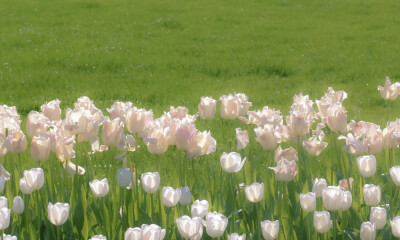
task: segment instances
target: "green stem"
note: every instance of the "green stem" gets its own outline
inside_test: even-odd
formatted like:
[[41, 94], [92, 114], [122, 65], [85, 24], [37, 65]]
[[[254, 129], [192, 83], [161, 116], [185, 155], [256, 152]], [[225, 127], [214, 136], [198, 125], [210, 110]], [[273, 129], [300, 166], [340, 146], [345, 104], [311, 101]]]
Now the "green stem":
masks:
[[334, 211], [332, 211], [332, 215], [333, 229], [333, 240], [336, 240], [337, 233], [336, 218], [336, 212]]

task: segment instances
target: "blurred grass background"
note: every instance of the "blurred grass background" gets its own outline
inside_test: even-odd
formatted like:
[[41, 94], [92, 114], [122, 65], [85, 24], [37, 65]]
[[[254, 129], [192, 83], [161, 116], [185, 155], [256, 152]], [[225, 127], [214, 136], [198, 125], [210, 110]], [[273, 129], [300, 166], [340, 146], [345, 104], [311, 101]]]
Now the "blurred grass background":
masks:
[[[87, 95], [103, 110], [116, 100], [131, 101], [137, 106], [155, 109], [156, 116], [169, 109], [169, 105], [186, 105], [192, 113], [197, 112], [197, 104], [201, 96], [211, 96], [215, 98], [231, 92], [245, 92], [253, 103], [253, 109], [267, 105], [279, 109], [286, 115], [293, 95], [302, 92], [314, 99], [320, 98], [330, 85], [336, 90], [343, 89], [349, 93], [349, 100], [345, 102], [350, 118], [368, 120], [383, 124], [387, 119], [380, 119], [381, 114], [386, 116], [385, 104], [376, 89], [378, 85], [383, 85], [385, 77], [389, 76], [392, 81], [400, 81], [400, 36], [398, 32], [400, 24], [400, 2], [395, 0], [325, 1], [320, 0], [290, 1], [279, 0], [229, 1], [186, 1], [182, 0], [142, 1], [131, 0], [65, 1], [20, 1], [2, 0], [0, 6], [0, 104], [17, 105], [20, 114], [25, 115], [31, 110], [37, 109], [46, 101], [58, 98], [62, 101], [62, 108], [72, 107], [73, 102], [80, 96]], [[394, 102], [392, 108], [391, 119], [395, 118], [400, 104]]]

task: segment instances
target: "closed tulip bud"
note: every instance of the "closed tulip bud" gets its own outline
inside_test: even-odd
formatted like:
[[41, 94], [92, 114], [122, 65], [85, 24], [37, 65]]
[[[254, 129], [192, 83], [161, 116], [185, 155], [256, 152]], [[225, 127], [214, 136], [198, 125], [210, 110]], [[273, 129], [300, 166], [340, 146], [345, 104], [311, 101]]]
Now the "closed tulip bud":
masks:
[[51, 147], [50, 142], [50, 138], [43, 136], [34, 136], [32, 139], [31, 145], [30, 148], [30, 152], [31, 156], [34, 160], [39, 161], [45, 160], [49, 157], [50, 153], [50, 149]]
[[16, 196], [13, 200], [13, 209], [14, 213], [18, 214], [22, 214], [24, 210], [24, 203], [23, 199], [19, 196]]
[[228, 219], [223, 215], [219, 213], [215, 212], [211, 212], [213, 213], [207, 213], [206, 218], [206, 231], [209, 236], [213, 238], [217, 238], [222, 236], [226, 228], [228, 223]]
[[292, 161], [290, 162], [284, 158], [277, 163], [277, 167], [270, 167], [270, 169], [274, 170], [276, 178], [278, 181], [282, 181], [287, 182], [293, 180], [297, 173], [297, 165], [295, 161]]
[[332, 226], [332, 221], [330, 218], [330, 213], [326, 211], [322, 211], [322, 212], [315, 211], [314, 214], [314, 226], [317, 232], [321, 233], [325, 233], [329, 231], [329, 230]]
[[67, 203], [63, 203], [57, 202], [59, 203], [55, 203], [54, 205], [51, 203], [48, 204], [48, 216], [51, 223], [58, 226], [63, 224], [67, 221], [70, 209], [70, 205]]
[[148, 193], [153, 193], [157, 191], [159, 187], [160, 180], [160, 176], [158, 172], [153, 172], [155, 173], [149, 172], [145, 173], [144, 172], [141, 176], [141, 181], [144, 191]]
[[5, 207], [1, 208], [0, 209], [0, 231], [5, 229], [8, 228], [9, 224], [10, 224], [10, 220], [11, 210]]
[[340, 210], [344, 211], [349, 209], [351, 207], [352, 201], [352, 196], [350, 191], [343, 191], [343, 193], [342, 206]]
[[330, 129], [335, 132], [346, 132], [347, 130], [347, 117], [345, 108], [340, 105], [333, 105], [335, 106], [331, 106], [328, 110], [327, 119], [327, 124]]
[[0, 199], [0, 208], [8, 208], [8, 199], [5, 197], [1, 196]]
[[166, 234], [166, 230], [161, 228], [160, 226], [153, 224], [150, 225], [144, 224], [141, 226], [142, 238], [144, 240], [163, 240]]
[[315, 210], [316, 206], [316, 197], [314, 192], [310, 192], [305, 194], [300, 194], [300, 204], [302, 209], [306, 212], [310, 212]]
[[246, 130], [243, 131], [241, 128], [237, 128], [235, 129], [236, 133], [237, 144], [237, 150], [241, 150], [245, 148], [248, 145], [249, 141], [248, 131]]
[[93, 237], [89, 239], [92, 240], [107, 240], [107, 238], [105, 236], [101, 235], [96, 235]]
[[272, 221], [268, 220], [265, 220], [261, 222], [261, 229], [264, 239], [268, 240], [272, 240], [277, 238], [279, 233], [279, 220]]
[[176, 219], [177, 226], [180, 234], [183, 238], [187, 239], [191, 239], [197, 236], [200, 231], [200, 228], [202, 228], [202, 219], [198, 217], [191, 218], [188, 216], [183, 216], [181, 217]]
[[328, 210], [333, 211], [340, 210], [342, 209], [343, 199], [343, 192], [341, 188], [340, 187], [332, 186], [328, 186], [328, 187], [324, 189], [322, 195], [324, 207]]
[[357, 165], [360, 172], [362, 176], [367, 177], [371, 177], [375, 174], [377, 166], [376, 164], [376, 160], [375, 156], [371, 155], [366, 155], [368, 156], [361, 156], [357, 157]]
[[139, 137], [144, 138], [142, 137], [146, 137], [147, 131], [150, 126], [152, 121], [153, 121], [153, 114], [152, 110], [147, 111], [144, 109], [138, 109], [134, 107], [134, 108], [129, 109], [127, 112], [126, 118], [126, 122], [127, 130], [131, 133], [137, 133]]
[[109, 186], [107, 178], [105, 178], [100, 181], [99, 180], [95, 180], [89, 183], [90, 185], [90, 187], [93, 193], [96, 197], [103, 197], [107, 195], [109, 191]]
[[43, 185], [45, 180], [44, 176], [44, 172], [43, 169], [39, 168], [32, 168], [32, 169], [24, 171], [24, 178], [26, 182], [27, 186], [33, 190], [37, 190], [41, 189]]
[[101, 138], [104, 144], [108, 146], [117, 146], [120, 141], [123, 131], [123, 122], [120, 121], [120, 118], [116, 118], [112, 120], [109, 119], [109, 117], [106, 117], [104, 121], [103, 126]]
[[17, 237], [15, 236], [3, 234], [3, 240], [17, 240]]
[[132, 172], [128, 169], [118, 169], [117, 174], [117, 183], [120, 187], [124, 188], [128, 187], [131, 183], [132, 179]]
[[26, 178], [21, 178], [19, 181], [19, 183], [20, 189], [23, 194], [30, 194], [34, 191], [33, 190], [27, 183], [25, 179]]
[[400, 186], [400, 166], [395, 166], [390, 169], [390, 175], [392, 179], [395, 184], [395, 185]]
[[233, 152], [229, 153], [229, 154], [224, 152], [221, 157], [220, 160], [223, 170], [229, 173], [238, 172], [242, 169], [243, 166], [246, 161], [246, 156], [242, 161], [241, 157], [239, 153]]
[[179, 201], [180, 205], [189, 205], [192, 201], [192, 195], [190, 190], [188, 186], [184, 186], [186, 187], [181, 187], [180, 189], [181, 195]]
[[200, 118], [205, 119], [211, 120], [214, 119], [216, 111], [216, 103], [217, 101], [210, 97], [201, 97], [201, 100], [199, 104], [198, 105], [198, 110]]
[[387, 219], [387, 215], [386, 210], [385, 208], [377, 207], [371, 207], [370, 216], [370, 222], [374, 223], [376, 227], [376, 229], [383, 229], [386, 223]]
[[27, 141], [26, 137], [22, 131], [14, 131], [8, 136], [12, 136], [10, 138], [10, 143], [11, 149], [10, 147], [11, 152], [18, 154], [24, 152], [27, 148]]
[[125, 231], [125, 236], [124, 240], [141, 240], [141, 228], [136, 227], [134, 228], [128, 228], [126, 232]]
[[181, 195], [181, 193], [180, 189], [174, 189], [171, 187], [163, 187], [162, 192], [162, 198], [163, 204], [167, 207], [173, 207], [179, 202]]
[[209, 204], [207, 200], [201, 200], [203, 201], [197, 200], [191, 205], [191, 213], [192, 217], [198, 217], [202, 218], [207, 214], [209, 206]]
[[315, 178], [314, 183], [313, 181], [313, 186], [312, 190], [316, 195], [316, 197], [322, 197], [323, 190], [326, 188], [327, 188], [327, 181], [325, 179], [321, 178], [322, 179]]
[[238, 233], [233, 233], [229, 235], [228, 236], [228, 240], [246, 240], [246, 234], [239, 235]]
[[375, 240], [376, 236], [376, 231], [375, 224], [370, 222], [363, 222], [360, 229], [360, 239], [363, 240]]
[[400, 236], [400, 216], [396, 216], [393, 220], [390, 221], [392, 229], [392, 233], [395, 237], [399, 238]]
[[49, 120], [54, 121], [58, 121], [61, 119], [61, 115], [60, 100], [56, 99], [52, 101], [44, 104], [41, 106], [41, 110], [43, 113]]
[[367, 205], [369, 205], [373, 206], [379, 204], [379, 203], [381, 199], [381, 190], [379, 186], [376, 186], [372, 184], [365, 184], [363, 188], [363, 190], [364, 200]]
[[6, 181], [4, 176], [0, 176], [0, 193], [4, 191], [5, 184], [5, 180]]
[[247, 199], [251, 202], [258, 202], [262, 200], [264, 196], [264, 184], [255, 182], [250, 185], [245, 187], [245, 192]]
[[236, 98], [230, 94], [227, 96], [221, 96], [219, 100], [221, 101], [220, 112], [222, 118], [231, 120], [237, 118], [239, 115], [240, 107], [240, 103], [237, 98]]

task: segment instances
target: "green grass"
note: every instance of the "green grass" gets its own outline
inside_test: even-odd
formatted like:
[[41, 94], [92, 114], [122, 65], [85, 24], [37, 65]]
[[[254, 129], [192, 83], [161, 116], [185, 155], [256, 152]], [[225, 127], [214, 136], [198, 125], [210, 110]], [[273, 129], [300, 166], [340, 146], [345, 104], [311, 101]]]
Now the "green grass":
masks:
[[[386, 123], [386, 107], [377, 89], [388, 75], [393, 82], [400, 81], [400, 37], [398, 33], [400, 2], [371, 0], [359, 1], [208, 1], [123, 1], [26, 1], [1, 0], [0, 8], [0, 104], [15, 105], [24, 119], [30, 110], [38, 110], [44, 102], [57, 98], [62, 101], [61, 108], [71, 108], [78, 97], [87, 95], [104, 111], [116, 100], [131, 101], [136, 106], [154, 110], [157, 117], [171, 106], [185, 105], [194, 114], [201, 96], [211, 96], [215, 98], [227, 93], [244, 92], [253, 103], [252, 109], [260, 109], [264, 106], [280, 109], [286, 115], [292, 102], [292, 95], [299, 93], [310, 94], [311, 99], [319, 99], [329, 86], [347, 91], [349, 97], [344, 102], [350, 119], [372, 121], [382, 125]], [[193, 162], [186, 161], [184, 154], [172, 147], [163, 155], [150, 155], [141, 140], [139, 151], [129, 154], [129, 167], [135, 164], [138, 174], [150, 171], [160, 171], [162, 186], [191, 186], [193, 199], [207, 199], [210, 203], [210, 210], [219, 211], [230, 217], [227, 232], [254, 233], [257, 239], [261, 239], [259, 224], [261, 220], [282, 218], [279, 239], [284, 239], [283, 233], [296, 235], [297, 239], [316, 239], [317, 235], [310, 224], [310, 216], [299, 210], [298, 193], [310, 191], [310, 182], [316, 177], [326, 177], [330, 184], [337, 184], [338, 179], [354, 177], [352, 210], [340, 213], [339, 239], [350, 239], [350, 235], [357, 235], [361, 222], [368, 220], [369, 208], [363, 203], [361, 187], [366, 180], [361, 177], [355, 164], [355, 157], [346, 155], [334, 141], [331, 133], [326, 134], [330, 146], [320, 157], [314, 158], [299, 150], [300, 160], [320, 163], [308, 165], [308, 176], [302, 175], [286, 185], [277, 183], [269, 167], [274, 165], [273, 153], [264, 151], [254, 140], [253, 126], [245, 126], [238, 120], [228, 121], [221, 119], [218, 112], [214, 121], [197, 120], [196, 125], [201, 130], [210, 130], [217, 143], [217, 152]], [[20, 239], [85, 239], [96, 234], [106, 235], [110, 239], [121, 239], [127, 227], [139, 226], [143, 223], [155, 223], [167, 228], [167, 239], [179, 239], [174, 218], [190, 213], [187, 207], [176, 207], [166, 211], [160, 202], [160, 190], [152, 198], [139, 187], [137, 191], [121, 190], [116, 183], [116, 171], [123, 165], [112, 158], [120, 152], [114, 149], [88, 158], [88, 143], [78, 143], [75, 147], [78, 156], [72, 161], [85, 167], [88, 174], [79, 177], [67, 175], [54, 154], [41, 165], [47, 174], [45, 187], [29, 196], [23, 196], [27, 209], [21, 217], [13, 215], [11, 226], [5, 232], [18, 235]], [[399, 211], [397, 188], [386, 174], [395, 163], [397, 149], [377, 155], [379, 171], [367, 182], [381, 185], [384, 189], [381, 203], [393, 206], [389, 214], [393, 218]], [[231, 175], [222, 171], [219, 162], [222, 152], [235, 151], [234, 130], [237, 126], [249, 130], [251, 143], [241, 154], [249, 159], [240, 173]], [[40, 166], [26, 152], [18, 156], [10, 154], [0, 160], [14, 177], [6, 185], [5, 195], [11, 200], [19, 191], [18, 181], [24, 169]], [[59, 228], [52, 226], [47, 217], [47, 204], [51, 200], [71, 203], [71, 210], [68, 222]], [[249, 186], [254, 181], [265, 182], [265, 198], [258, 204], [249, 204], [242, 190], [236, 197], [233, 183], [244, 183]], [[94, 198], [87, 182], [108, 177], [110, 184], [110, 194], [103, 199]], [[393, 121], [399, 114], [400, 100], [391, 103], [389, 117]], [[388, 225], [378, 235], [378, 239], [390, 239], [391, 229]], [[286, 199], [282, 207], [277, 191], [285, 188]], [[186, 168], [187, 180], [180, 180], [180, 167]], [[118, 214], [119, 207], [125, 202], [126, 209], [122, 218]], [[332, 229], [326, 238], [332, 237]], [[348, 161], [349, 165], [339, 163]]]

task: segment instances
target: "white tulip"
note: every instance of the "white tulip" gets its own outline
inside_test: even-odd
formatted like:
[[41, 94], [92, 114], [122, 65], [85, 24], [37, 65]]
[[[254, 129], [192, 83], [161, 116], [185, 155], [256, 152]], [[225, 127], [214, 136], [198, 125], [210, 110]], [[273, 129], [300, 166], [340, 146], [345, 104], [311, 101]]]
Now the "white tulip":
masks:
[[8, 199], [6, 197], [2, 196], [0, 198], [0, 209], [3, 208], [8, 208]]
[[313, 185], [312, 191], [316, 194], [316, 197], [322, 197], [323, 189], [327, 188], [327, 181], [325, 179], [321, 178], [322, 179], [315, 178]]
[[126, 230], [124, 240], [141, 240], [141, 228], [136, 227], [134, 228], [129, 228]]
[[360, 229], [360, 239], [363, 240], [375, 240], [376, 236], [376, 232], [375, 223], [367, 222], [363, 222]]
[[127, 169], [118, 169], [117, 174], [117, 183], [120, 187], [124, 188], [128, 187], [131, 183], [132, 179], [132, 174], [131, 170]]
[[310, 193], [302, 194], [300, 192], [300, 204], [302, 209], [306, 212], [310, 212], [315, 210], [316, 206], [316, 197], [314, 192], [308, 192]]
[[332, 226], [332, 221], [330, 218], [330, 213], [326, 211], [322, 211], [322, 212], [315, 211], [314, 214], [314, 226], [317, 232], [321, 233], [325, 233], [329, 231], [329, 230]]
[[44, 176], [44, 172], [43, 169], [39, 168], [32, 168], [32, 169], [24, 171], [24, 178], [28, 187], [34, 190], [38, 190], [42, 188], [43, 185], [45, 180]]
[[5, 229], [9, 227], [10, 221], [11, 210], [5, 207], [1, 208], [0, 209], [0, 231]]
[[235, 129], [236, 133], [237, 145], [237, 150], [241, 150], [245, 148], [248, 145], [249, 141], [248, 131], [246, 130], [243, 131], [241, 128], [237, 128]]
[[228, 219], [223, 215], [219, 213], [215, 212], [211, 212], [213, 213], [207, 213], [206, 218], [206, 231], [209, 236], [213, 238], [221, 237], [223, 234], [226, 228], [228, 223]]
[[214, 119], [216, 111], [216, 103], [217, 101], [210, 97], [201, 97], [201, 100], [199, 104], [198, 105], [198, 109], [199, 115], [201, 119], [210, 119], [208, 120]]
[[362, 176], [367, 177], [371, 177], [375, 174], [377, 167], [376, 160], [375, 156], [371, 155], [367, 155], [365, 156], [361, 156], [357, 157], [357, 165], [360, 172]]
[[23, 199], [19, 196], [16, 196], [13, 200], [13, 209], [14, 213], [18, 214], [22, 214], [24, 210], [24, 203]]
[[173, 207], [179, 202], [181, 195], [181, 191], [178, 187], [178, 189], [174, 189], [171, 187], [163, 187], [162, 192], [162, 198], [163, 204], [167, 207]]
[[58, 226], [64, 224], [68, 219], [68, 217], [70, 209], [70, 205], [67, 203], [63, 203], [57, 202], [59, 203], [55, 203], [54, 205], [51, 203], [48, 204], [48, 215], [49, 219], [52, 223], [53, 224]]
[[395, 185], [400, 186], [400, 166], [395, 166], [390, 169], [390, 175], [392, 179], [395, 184]]
[[238, 233], [233, 233], [229, 235], [228, 236], [228, 240], [246, 240], [246, 234], [239, 235]]
[[265, 220], [261, 222], [261, 228], [263, 237], [267, 240], [272, 240], [277, 238], [279, 233], [279, 220], [272, 221], [268, 220]]
[[400, 216], [396, 216], [393, 220], [390, 221], [392, 229], [392, 233], [395, 237], [399, 238], [400, 236]]
[[242, 160], [240, 154], [235, 152], [232, 152], [228, 154], [224, 152], [221, 157], [220, 160], [223, 170], [229, 173], [238, 172], [242, 169], [243, 166], [246, 161], [246, 157]]
[[191, 205], [191, 213], [192, 217], [198, 217], [203, 218], [207, 213], [209, 208], [209, 204], [207, 200], [201, 200], [203, 201], [197, 200]]
[[109, 191], [109, 186], [107, 178], [105, 178], [101, 180], [95, 180], [89, 183], [90, 185], [90, 187], [93, 193], [96, 197], [103, 197], [107, 195]]
[[264, 196], [264, 184], [255, 182], [250, 185], [245, 187], [245, 192], [247, 199], [251, 202], [258, 202], [262, 200]]
[[160, 180], [160, 176], [158, 172], [146, 172], [148, 173], [143, 173], [141, 176], [141, 181], [144, 191], [148, 193], [153, 193], [157, 191], [159, 187]]
[[185, 186], [186, 187], [181, 187], [180, 189], [181, 195], [179, 201], [180, 205], [189, 205], [192, 201], [192, 197], [189, 187]]
[[92, 240], [106, 240], [107, 238], [105, 236], [101, 235], [96, 235], [93, 237], [89, 239]]
[[365, 184], [363, 188], [363, 190], [364, 200], [367, 205], [369, 205], [373, 206], [379, 204], [379, 203], [381, 199], [381, 190], [379, 186], [376, 186], [372, 184]]
[[191, 239], [197, 236], [200, 231], [200, 228], [202, 228], [202, 219], [198, 217], [190, 218], [190, 217], [186, 215], [176, 219], [177, 226], [180, 234], [183, 238], [187, 239]]
[[371, 221], [369, 222], [375, 223], [376, 229], [383, 229], [386, 224], [387, 218], [386, 208], [376, 207], [371, 207], [370, 216], [369, 220]]
[[166, 230], [161, 228], [160, 226], [153, 224], [150, 225], [144, 224], [141, 227], [142, 239], [145, 240], [163, 240], [166, 234]]

